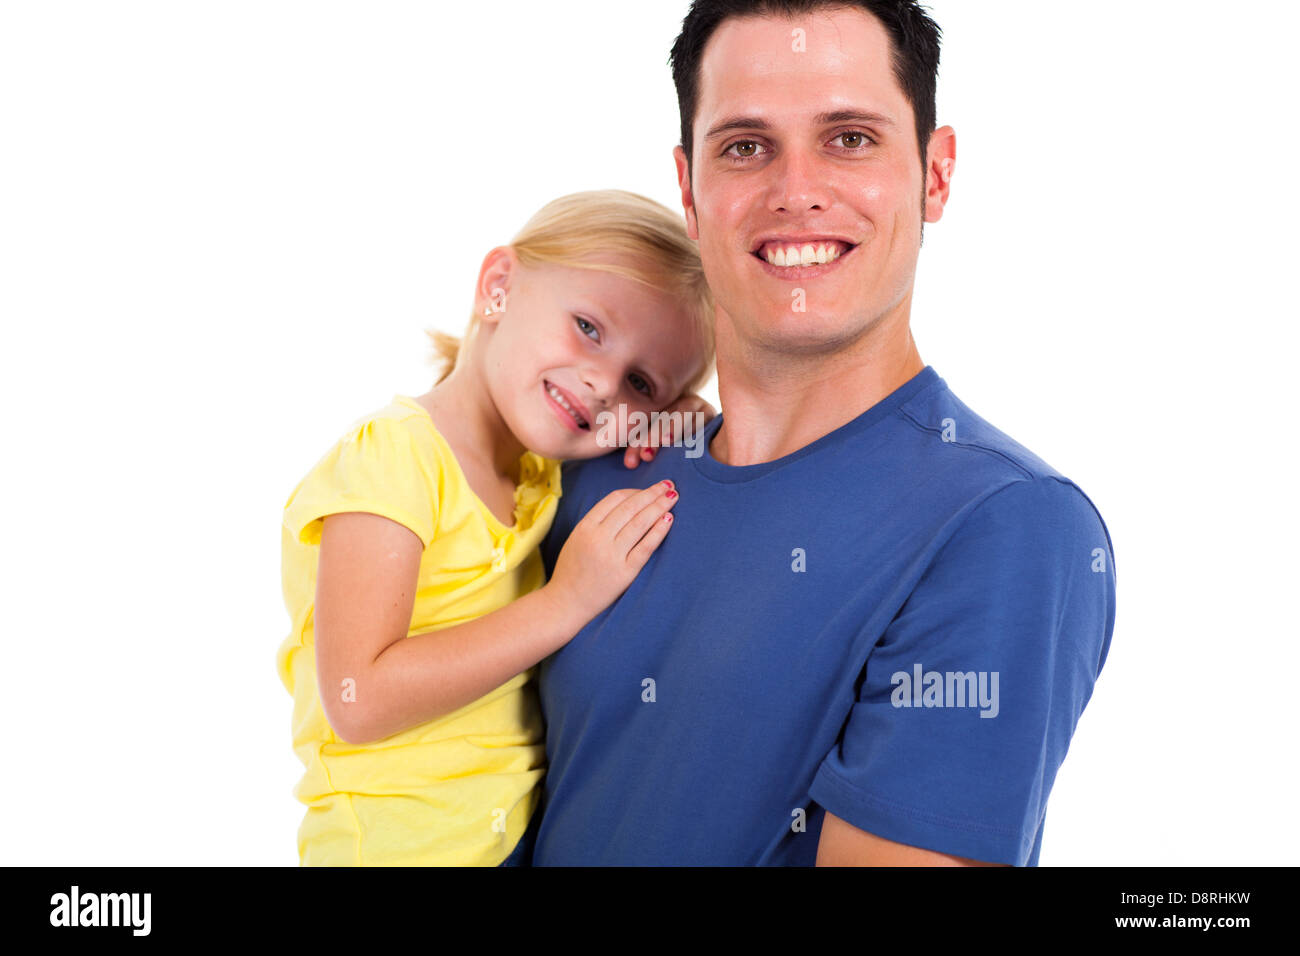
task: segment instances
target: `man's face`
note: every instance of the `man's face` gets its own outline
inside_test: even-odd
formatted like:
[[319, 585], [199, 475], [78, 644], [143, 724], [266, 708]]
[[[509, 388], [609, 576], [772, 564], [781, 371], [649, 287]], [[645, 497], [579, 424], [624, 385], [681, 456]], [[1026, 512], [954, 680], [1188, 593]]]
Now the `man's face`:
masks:
[[910, 296], [922, 228], [924, 175], [917, 147], [912, 109], [893, 76], [889, 36], [879, 21], [860, 9], [824, 11], [794, 19], [746, 18], [725, 20], [710, 39], [702, 58], [690, 182], [681, 148], [675, 151], [690, 235], [699, 240], [704, 267], [719, 306], [719, 320], [744, 339], [781, 351], [826, 352], [853, 340]]

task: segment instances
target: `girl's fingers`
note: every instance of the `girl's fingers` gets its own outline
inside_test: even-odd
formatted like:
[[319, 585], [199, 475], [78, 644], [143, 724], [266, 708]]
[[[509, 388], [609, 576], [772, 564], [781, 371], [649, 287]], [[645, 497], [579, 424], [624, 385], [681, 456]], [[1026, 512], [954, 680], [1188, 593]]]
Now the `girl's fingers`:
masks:
[[671, 523], [671, 518], [667, 517], [679, 498], [674, 491], [669, 491], [648, 504], [633, 516], [629, 520], [614, 538], [618, 551], [629, 559], [633, 552], [645, 536], [653, 531], [657, 526]]
[[623, 497], [608, 510], [600, 520], [600, 524], [610, 524], [612, 532], [615, 533], [625, 525], [629, 519], [648, 503], [671, 488], [671, 482], [665, 480], [655, 483], [644, 489], [621, 489]]
[[619, 555], [625, 555], [645, 531], [654, 519], [673, 505], [677, 497], [676, 491], [662, 481], [627, 499], [613, 511], [603, 524], [612, 534], [612, 539], [619, 548]]
[[638, 570], [643, 566], [649, 557], [664, 539], [673, 521], [673, 515], [665, 510], [653, 523], [628, 554], [628, 563]]
[[655, 420], [646, 436], [645, 444], [630, 443], [624, 450], [624, 464], [627, 469], [635, 469], [640, 462], [653, 460], [658, 449], [674, 445], [679, 439], [678, 419], [672, 416], [678, 414], [684, 427], [688, 416], [693, 424], [695, 414], [702, 413], [706, 423], [716, 417], [717, 413], [713, 406], [698, 395], [691, 394], [680, 398], [665, 410], [662, 417]]
[[598, 524], [602, 523], [612, 511], [627, 499], [639, 493], [639, 489], [616, 489], [605, 496], [592, 507], [584, 519], [590, 519]]

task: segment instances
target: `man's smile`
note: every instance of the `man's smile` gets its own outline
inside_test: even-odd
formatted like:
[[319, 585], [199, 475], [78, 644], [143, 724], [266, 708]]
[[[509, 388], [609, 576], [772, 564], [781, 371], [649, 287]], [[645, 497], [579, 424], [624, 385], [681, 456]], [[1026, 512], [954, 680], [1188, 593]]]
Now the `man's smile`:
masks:
[[842, 238], [827, 236], [776, 236], [762, 239], [750, 253], [764, 271], [775, 277], [794, 280], [804, 280], [816, 278], [829, 272], [857, 248], [857, 244]]

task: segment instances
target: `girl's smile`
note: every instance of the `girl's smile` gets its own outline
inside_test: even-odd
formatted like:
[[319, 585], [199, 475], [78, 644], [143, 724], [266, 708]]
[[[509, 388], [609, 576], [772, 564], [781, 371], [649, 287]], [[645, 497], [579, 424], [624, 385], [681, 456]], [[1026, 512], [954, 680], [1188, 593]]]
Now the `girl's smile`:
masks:
[[543, 380], [543, 390], [546, 400], [565, 427], [573, 431], [590, 431], [591, 416], [587, 409], [571, 394], [547, 380]]

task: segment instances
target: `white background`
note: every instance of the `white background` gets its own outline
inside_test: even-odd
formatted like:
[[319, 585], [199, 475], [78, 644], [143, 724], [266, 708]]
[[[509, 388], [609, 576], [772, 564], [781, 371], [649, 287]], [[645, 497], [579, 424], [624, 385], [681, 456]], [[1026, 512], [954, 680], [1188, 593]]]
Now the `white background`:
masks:
[[[299, 766], [290, 749], [290, 699], [275, 676], [274, 655], [289, 626], [279, 587], [279, 513], [294, 484], [354, 419], [431, 383], [424, 328], [462, 331], [480, 259], [547, 200], [582, 188], [627, 187], [679, 209], [671, 156], [679, 121], [666, 58], [687, 0], [464, 4], [373, 2], [42, 2], [0, 4], [0, 294], [4, 528], [3, 863], [74, 864], [294, 864]], [[1297, 311], [1288, 281], [1296, 263], [1294, 6], [1115, 0], [1085, 4], [936, 0], [931, 7], [945, 34], [938, 119], [957, 128], [959, 162], [945, 219], [926, 229], [912, 322], [922, 355], [974, 409], [1083, 485], [1109, 523], [1118, 562], [1119, 613], [1110, 656], [1050, 799], [1041, 864], [1278, 864], [1295, 862], [1296, 502], [1294, 373]]]

